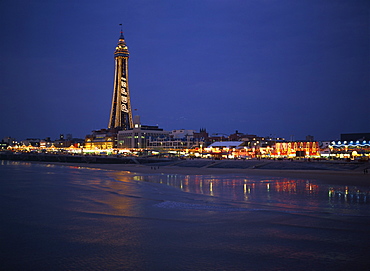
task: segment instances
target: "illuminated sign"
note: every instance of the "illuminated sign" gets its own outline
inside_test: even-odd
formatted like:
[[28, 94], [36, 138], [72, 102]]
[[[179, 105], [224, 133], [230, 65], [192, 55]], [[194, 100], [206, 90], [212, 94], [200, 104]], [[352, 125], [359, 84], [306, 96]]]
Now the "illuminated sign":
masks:
[[126, 77], [125, 79], [122, 75], [121, 80], [121, 111], [125, 113], [127, 113], [129, 112], [128, 107], [128, 97], [127, 88]]

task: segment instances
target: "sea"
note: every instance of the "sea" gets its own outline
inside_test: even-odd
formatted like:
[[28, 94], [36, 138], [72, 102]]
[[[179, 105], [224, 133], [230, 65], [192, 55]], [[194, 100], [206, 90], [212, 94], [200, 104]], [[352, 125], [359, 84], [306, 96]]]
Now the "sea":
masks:
[[58, 164], [0, 161], [0, 270], [370, 270], [370, 186], [329, 185], [319, 180], [307, 179], [274, 178], [259, 176], [245, 176], [241, 174], [215, 175], [191, 175], [152, 173], [142, 174], [125, 171], [116, 171]]

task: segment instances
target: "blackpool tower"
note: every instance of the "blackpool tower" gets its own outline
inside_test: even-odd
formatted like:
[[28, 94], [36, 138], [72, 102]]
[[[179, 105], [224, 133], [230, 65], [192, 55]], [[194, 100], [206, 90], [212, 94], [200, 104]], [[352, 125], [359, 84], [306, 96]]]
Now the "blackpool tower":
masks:
[[114, 53], [115, 62], [114, 85], [113, 93], [112, 102], [108, 127], [110, 129], [116, 128], [122, 130], [127, 130], [133, 128], [133, 123], [129, 89], [128, 78], [128, 65], [129, 53], [128, 48], [126, 44], [122, 30], [120, 35], [116, 49]]

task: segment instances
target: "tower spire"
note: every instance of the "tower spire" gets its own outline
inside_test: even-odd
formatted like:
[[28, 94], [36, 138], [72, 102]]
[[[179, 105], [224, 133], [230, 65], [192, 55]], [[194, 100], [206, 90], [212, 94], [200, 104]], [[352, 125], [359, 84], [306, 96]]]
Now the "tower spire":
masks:
[[122, 27], [122, 24], [119, 24], [121, 29], [120, 32], [120, 40], [121, 38], [124, 39]]

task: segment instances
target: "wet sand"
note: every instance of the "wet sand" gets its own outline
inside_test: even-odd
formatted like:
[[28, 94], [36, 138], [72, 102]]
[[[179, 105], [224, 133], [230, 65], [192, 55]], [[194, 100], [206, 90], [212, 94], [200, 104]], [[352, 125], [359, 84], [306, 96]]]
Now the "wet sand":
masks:
[[[316, 194], [307, 199], [313, 199], [314, 203], [305, 207], [291, 203], [305, 200], [304, 194], [297, 194], [296, 198], [289, 197], [289, 206], [283, 206], [274, 201], [261, 200], [254, 191], [250, 201], [237, 201], [226, 198], [193, 193], [184, 193], [174, 187], [141, 181], [140, 174], [167, 179], [167, 174], [191, 175], [190, 180], [200, 175], [229, 176], [264, 176], [319, 180], [336, 184], [352, 182], [368, 186], [370, 177], [362, 175], [360, 170], [332, 172], [278, 170], [181, 167], [175, 166], [135, 165], [54, 163], [58, 166], [48, 166], [49, 163], [9, 162], [0, 167], [2, 179], [0, 183], [0, 196], [3, 212], [0, 228], [2, 235], [1, 257], [3, 270], [137, 270], [367, 270], [370, 263], [366, 254], [369, 244], [369, 220], [368, 205], [354, 203], [352, 208], [341, 201], [334, 201], [332, 205], [322, 208], [316, 204]], [[357, 212], [359, 206], [365, 211]]]
[[365, 186], [370, 186], [370, 174], [364, 174], [363, 169], [369, 167], [370, 165], [367, 163], [354, 170], [346, 170], [342, 171], [330, 170], [280, 170], [231, 168], [187, 167], [183, 167], [170, 165], [160, 166], [156, 165], [118, 164], [94, 164], [72, 163], [53, 163], [60, 165], [81, 167], [88, 168], [95, 168], [118, 171], [128, 171], [134, 173], [151, 174], [155, 173], [168, 174], [191, 175], [229, 175], [231, 174], [248, 176], [251, 177], [255, 176], [272, 177], [283, 177], [295, 179], [308, 179], [317, 181], [328, 184], [346, 185]]

